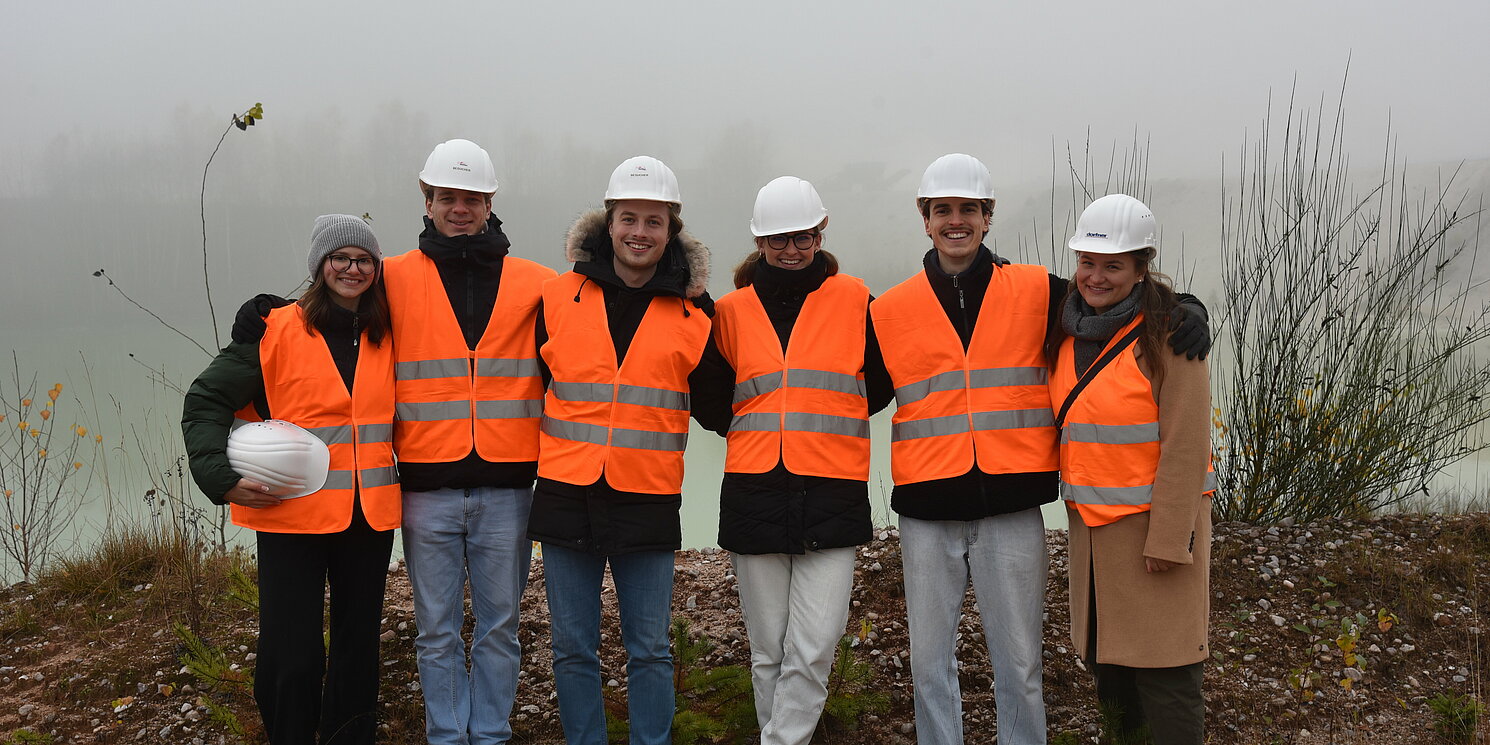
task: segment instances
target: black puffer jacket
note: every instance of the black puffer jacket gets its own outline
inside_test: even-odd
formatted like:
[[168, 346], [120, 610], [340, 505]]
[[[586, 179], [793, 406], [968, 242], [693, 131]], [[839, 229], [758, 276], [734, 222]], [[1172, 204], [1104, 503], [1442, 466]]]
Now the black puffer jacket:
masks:
[[[801, 554], [806, 551], [859, 545], [871, 539], [872, 527], [866, 482], [791, 474], [779, 460], [774, 469], [760, 474], [725, 473], [721, 484], [719, 546], [736, 553], [753, 554], [780, 553]], [[820, 260], [800, 270], [785, 270], [758, 262], [752, 284], [785, 350], [795, 323], [809, 294], [819, 288], [826, 279], [826, 262]], [[865, 323], [864, 371], [870, 414], [883, 409], [893, 397], [893, 389], [868, 319], [842, 319], [842, 324]], [[722, 360], [723, 384], [733, 393], [735, 373], [727, 360]], [[722, 398], [727, 410], [730, 396]]]
[[[681, 545], [680, 494], [659, 495], [624, 492], [611, 487], [603, 477], [589, 485], [571, 484], [544, 478], [538, 478], [527, 532], [531, 539], [597, 555], [680, 549]], [[681, 312], [713, 314], [713, 304], [707, 293], [708, 249], [686, 232], [671, 240], [653, 278], [641, 288], [628, 288], [615, 273], [602, 211], [595, 211], [582, 216], [571, 229], [566, 244], [566, 258], [575, 262], [574, 270], [599, 286], [604, 295], [608, 324], [618, 363], [622, 361], [653, 297], [679, 297]], [[700, 409], [717, 410], [717, 405], [695, 383], [696, 379], [717, 377], [718, 373], [702, 371], [719, 358], [717, 351], [705, 350], [705, 358], [689, 376], [695, 418]], [[539, 348], [547, 339], [540, 312]]]

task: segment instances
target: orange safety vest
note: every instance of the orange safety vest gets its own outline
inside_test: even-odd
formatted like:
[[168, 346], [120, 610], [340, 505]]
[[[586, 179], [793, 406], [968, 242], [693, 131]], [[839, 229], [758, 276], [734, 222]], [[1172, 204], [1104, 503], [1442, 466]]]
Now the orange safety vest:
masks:
[[[1070, 407], [1060, 435], [1061, 494], [1089, 527], [1098, 527], [1151, 509], [1152, 492], [1160, 457], [1159, 412], [1150, 381], [1138, 367], [1135, 343], [1118, 355], [1085, 387]], [[1069, 337], [1063, 342], [1050, 383], [1051, 400], [1060, 407], [1081, 376], [1075, 372], [1074, 339]], [[1101, 354], [1142, 322], [1141, 312], [1110, 339]], [[1213, 493], [1216, 485], [1213, 467], [1208, 470], [1204, 493]]]
[[496, 300], [488, 324], [475, 350], [469, 349], [436, 266], [422, 251], [414, 250], [383, 262], [397, 357], [394, 394], [397, 404], [394, 440], [401, 462], [438, 463], [459, 461], [474, 450], [486, 462], [530, 462], [538, 460], [538, 436], [543, 390], [536, 350], [536, 317], [543, 282], [557, 275], [554, 271], [537, 263], [511, 256], [505, 256]]
[[653, 297], [619, 367], [608, 327], [603, 290], [594, 282], [572, 271], [543, 284], [544, 316], [549, 338], [540, 351], [553, 376], [545, 398], [538, 476], [575, 485], [590, 485], [603, 477], [610, 486], [620, 491], [656, 494], [679, 494], [684, 476], [683, 456], [689, 428], [690, 403], [688, 377], [698, 364], [710, 334], [710, 319], [701, 309], [687, 309], [691, 302], [672, 297]]
[[897, 407], [892, 420], [892, 478], [899, 485], [959, 476], [976, 466], [986, 474], [1049, 472], [1057, 469], [1057, 447], [1043, 347], [1049, 314], [1049, 277], [1044, 267], [1014, 264], [994, 268], [967, 351], [943, 310], [924, 272], [904, 281], [871, 303], [870, 309], [887, 368], [895, 388]]
[[732, 291], [718, 301], [714, 327], [716, 344], [737, 373], [724, 471], [734, 473], [764, 473], [783, 461], [789, 472], [800, 475], [868, 481], [870, 462], [868, 407], [863, 370], [868, 289], [860, 279], [836, 273], [806, 297], [783, 354], [781, 342], [753, 286]]
[[286, 500], [276, 507], [260, 509], [231, 505], [232, 523], [255, 530], [281, 533], [318, 534], [339, 532], [350, 526], [354, 499], [359, 499], [366, 520], [374, 530], [392, 530], [401, 524], [401, 495], [393, 451], [393, 343], [386, 336], [381, 346], [369, 343], [365, 330], [361, 336], [353, 390], [348, 391], [323, 337], [306, 333], [301, 306], [294, 304], [273, 310], [266, 320], [266, 332], [259, 345], [259, 358], [269, 410], [274, 417], [302, 426], [327, 444], [330, 454], [329, 474], [322, 489], [307, 496]]

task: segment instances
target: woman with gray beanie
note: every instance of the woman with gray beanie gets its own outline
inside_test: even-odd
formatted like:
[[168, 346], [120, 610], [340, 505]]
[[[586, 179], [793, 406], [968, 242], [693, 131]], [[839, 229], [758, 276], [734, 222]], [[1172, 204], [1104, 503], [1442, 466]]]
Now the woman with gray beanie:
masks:
[[[271, 311], [259, 343], [231, 343], [202, 371], [185, 396], [182, 426], [194, 480], [214, 504], [229, 504], [233, 523], [256, 531], [260, 622], [254, 692], [270, 743], [371, 744], [374, 740], [379, 672], [379, 627], [393, 534], [401, 519], [401, 497], [392, 448], [394, 362], [378, 242], [365, 221], [350, 215], [324, 215], [315, 220], [308, 259], [311, 287], [294, 303]], [[326, 586], [330, 586], [329, 643], [322, 641]], [[318, 453], [322, 461], [308, 468], [290, 455], [303, 452]], [[229, 441], [235, 418], [266, 421], [246, 426]]]

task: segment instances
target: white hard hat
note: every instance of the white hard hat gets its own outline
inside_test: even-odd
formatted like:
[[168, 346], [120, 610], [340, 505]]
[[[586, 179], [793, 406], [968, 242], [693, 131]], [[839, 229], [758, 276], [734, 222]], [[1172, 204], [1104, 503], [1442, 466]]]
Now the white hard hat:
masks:
[[327, 477], [330, 457], [326, 444], [310, 432], [294, 424], [280, 420], [245, 423], [233, 430], [228, 439], [227, 456], [231, 466], [240, 476], [275, 488], [292, 490], [285, 498], [302, 497], [322, 489]]
[[473, 142], [463, 139], [453, 139], [439, 144], [432, 150], [420, 175], [420, 181], [432, 187], [453, 188], [488, 194], [494, 194], [498, 188], [494, 167], [487, 152]]
[[824, 221], [828, 214], [818, 193], [810, 182], [791, 176], [782, 176], [773, 180], [759, 190], [755, 201], [751, 229], [754, 236], [766, 236], [807, 230], [816, 227]]
[[1125, 194], [1113, 194], [1099, 198], [1088, 205], [1078, 220], [1075, 233], [1068, 241], [1068, 247], [1075, 251], [1103, 254], [1120, 254], [1146, 248], [1156, 248], [1156, 222], [1150, 209], [1139, 200]]
[[918, 198], [961, 197], [976, 199], [994, 199], [991, 175], [986, 166], [974, 156], [958, 153], [941, 156], [926, 169], [917, 194]]
[[605, 195], [606, 202], [629, 199], [634, 199], [666, 202], [681, 205], [679, 186], [675, 175], [671, 169], [659, 160], [650, 156], [637, 156], [623, 161], [612, 173]]

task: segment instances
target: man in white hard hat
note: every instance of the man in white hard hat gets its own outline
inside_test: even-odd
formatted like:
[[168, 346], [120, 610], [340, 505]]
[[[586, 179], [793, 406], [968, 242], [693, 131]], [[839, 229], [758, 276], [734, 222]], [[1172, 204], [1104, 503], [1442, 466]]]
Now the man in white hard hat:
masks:
[[[418, 178], [427, 211], [417, 249], [386, 260], [384, 268], [396, 359], [394, 444], [403, 488], [403, 542], [418, 630], [415, 644], [426, 709], [426, 736], [431, 745], [507, 743], [522, 651], [517, 639], [520, 601], [528, 578], [531, 546], [525, 535], [537, 465], [543, 383], [537, 355], [536, 326], [543, 283], [557, 274], [542, 265], [509, 255], [510, 243], [490, 209], [498, 185], [488, 152], [469, 140], [453, 139], [435, 146]], [[277, 299], [261, 296], [241, 309], [234, 327], [234, 341], [255, 341], [264, 329], [258, 314]], [[469, 650], [461, 637], [467, 580], [475, 619]]]
[[[709, 250], [682, 229], [680, 193], [674, 173], [658, 159], [642, 155], [625, 161], [613, 172], [604, 207], [582, 215], [569, 231], [564, 252], [574, 270], [544, 284], [542, 358], [553, 376], [545, 398], [540, 465], [528, 535], [541, 543], [552, 633], [553, 669], [561, 722], [569, 745], [603, 745], [607, 740], [599, 660], [602, 579], [608, 564], [613, 577], [627, 662], [628, 726], [632, 745], [669, 744], [674, 708], [673, 670], [669, 638], [674, 553], [681, 545], [679, 511], [690, 410], [703, 405], [693, 383], [710, 343], [712, 303], [707, 294]], [[722, 421], [699, 421], [716, 432], [728, 426], [727, 412]]]
[[[918, 740], [919, 745], [959, 745], [964, 742], [955, 643], [962, 604], [969, 582], [974, 589], [994, 677], [998, 740], [1005, 745], [1037, 745], [1046, 741], [1046, 718], [1042, 692], [1041, 623], [1048, 564], [1040, 505], [1057, 499], [1057, 436], [1047, 385], [1046, 330], [1057, 323], [1068, 283], [1040, 266], [1011, 264], [982, 245], [995, 206], [990, 173], [979, 160], [963, 153], [937, 159], [925, 172], [916, 201], [933, 248], [925, 254], [923, 271], [889, 290], [871, 304], [871, 316], [896, 393], [897, 407], [892, 426], [892, 507], [899, 514]], [[1171, 343], [1179, 354], [1202, 355], [1210, 347], [1203, 309], [1178, 315]]]

